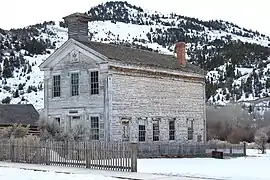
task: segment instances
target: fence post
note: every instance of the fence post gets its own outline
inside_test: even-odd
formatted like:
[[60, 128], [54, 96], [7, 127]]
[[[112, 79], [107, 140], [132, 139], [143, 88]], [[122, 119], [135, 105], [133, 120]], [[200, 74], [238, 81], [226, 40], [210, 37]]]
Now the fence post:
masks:
[[246, 155], [246, 142], [244, 142], [244, 147], [243, 145], [244, 150], [243, 148], [244, 154], [245, 157]]
[[137, 172], [137, 158], [138, 150], [137, 143], [131, 143], [131, 148], [132, 152], [131, 159], [131, 172]]
[[50, 165], [50, 146], [48, 145], [50, 145], [47, 141], [45, 144], [45, 152], [46, 156], [45, 154], [46, 160], [46, 165]]
[[90, 162], [89, 155], [89, 148], [88, 143], [84, 142], [85, 158], [86, 160], [86, 168], [90, 168], [90, 163], [89, 160]]
[[10, 156], [11, 159], [11, 162], [15, 162], [15, 146], [11, 141], [11, 147], [10, 152], [11, 150], [10, 154], [11, 158]]

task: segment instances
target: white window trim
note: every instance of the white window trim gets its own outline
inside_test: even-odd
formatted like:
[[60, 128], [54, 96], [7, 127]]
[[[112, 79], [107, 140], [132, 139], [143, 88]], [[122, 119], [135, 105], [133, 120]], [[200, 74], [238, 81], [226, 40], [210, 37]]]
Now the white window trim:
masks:
[[[187, 128], [187, 140], [190, 141], [194, 141], [196, 137], [194, 131], [194, 126], [195, 118], [186, 118]], [[192, 135], [192, 139], [188, 139], [189, 135], [189, 130], [188, 132], [189, 124], [191, 121], [192, 123], [192, 128], [193, 132]]]
[[[96, 68], [91, 68], [93, 69], [88, 69], [88, 74], [89, 80], [88, 87], [90, 96], [100, 95], [100, 83], [101, 85], [100, 81], [101, 83], [100, 78], [100, 69]], [[98, 82], [99, 88], [98, 86], [99, 90], [99, 93], [97, 94], [91, 94], [91, 72], [96, 72], [94, 71], [98, 71]]]
[[[176, 141], [176, 126], [177, 118], [172, 118], [168, 120], [168, 124], [169, 138], [169, 142], [173, 142]], [[170, 140], [170, 129], [169, 127], [170, 123], [169, 125], [170, 121], [174, 121], [174, 140]]]
[[[90, 140], [93, 141], [100, 141], [100, 118], [101, 117], [100, 114], [89, 114], [89, 118], [90, 128], [90, 134], [91, 132], [90, 136]], [[98, 120], [99, 125], [98, 123], [99, 135], [99, 139], [97, 140], [93, 140], [92, 137], [91, 120], [91, 117], [98, 117], [99, 122]], [[105, 129], [104, 132], [105, 134]]]
[[[51, 91], [51, 95], [52, 99], [60, 99], [62, 95], [62, 75], [59, 71], [59, 73], [54, 73], [53, 72], [52, 77], [51, 88], [52, 86]], [[60, 96], [58, 97], [54, 97], [54, 76], [60, 76]]]
[[[68, 72], [69, 86], [70, 91], [69, 94], [70, 92], [70, 97], [76, 97], [80, 96], [80, 84], [81, 78], [80, 74], [81, 74], [80, 70], [73, 70]], [[78, 95], [74, 96], [72, 96], [72, 89], [71, 84], [72, 86], [71, 80], [72, 82], [71, 78], [71, 74], [75, 74], [78, 73], [79, 82], [78, 83]]]

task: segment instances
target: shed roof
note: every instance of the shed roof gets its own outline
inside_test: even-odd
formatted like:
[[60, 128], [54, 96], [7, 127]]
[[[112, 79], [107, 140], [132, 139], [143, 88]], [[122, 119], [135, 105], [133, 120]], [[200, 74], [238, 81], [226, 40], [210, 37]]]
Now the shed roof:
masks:
[[32, 125], [36, 125], [37, 122], [39, 118], [39, 114], [32, 104], [1, 104], [0, 107], [0, 124], [15, 124], [15, 123], [19, 124], [28, 125], [28, 124]]

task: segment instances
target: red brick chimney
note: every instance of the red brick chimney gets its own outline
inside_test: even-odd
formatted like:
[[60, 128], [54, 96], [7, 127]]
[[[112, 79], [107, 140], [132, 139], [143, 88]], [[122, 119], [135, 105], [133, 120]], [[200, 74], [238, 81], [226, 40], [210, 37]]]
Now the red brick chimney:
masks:
[[186, 67], [186, 47], [185, 42], [178, 42], [176, 45], [175, 50], [176, 48], [177, 63], [184, 67]]

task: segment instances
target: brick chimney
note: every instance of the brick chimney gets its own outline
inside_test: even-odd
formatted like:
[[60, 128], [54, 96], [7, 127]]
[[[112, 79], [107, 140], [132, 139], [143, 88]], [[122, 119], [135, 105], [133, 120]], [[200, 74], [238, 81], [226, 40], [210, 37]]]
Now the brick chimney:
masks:
[[185, 42], [178, 42], [176, 45], [175, 49], [176, 53], [177, 63], [184, 67], [186, 67], [186, 46]]
[[72, 14], [67, 16], [63, 18], [68, 27], [68, 39], [72, 38], [79, 41], [87, 41], [89, 40], [88, 31], [88, 22], [90, 21], [90, 17], [82, 13], [74, 13]]

